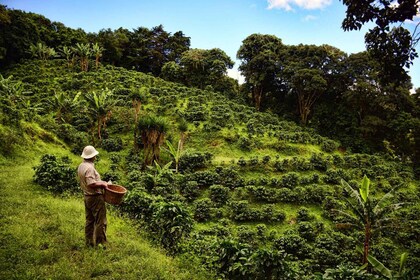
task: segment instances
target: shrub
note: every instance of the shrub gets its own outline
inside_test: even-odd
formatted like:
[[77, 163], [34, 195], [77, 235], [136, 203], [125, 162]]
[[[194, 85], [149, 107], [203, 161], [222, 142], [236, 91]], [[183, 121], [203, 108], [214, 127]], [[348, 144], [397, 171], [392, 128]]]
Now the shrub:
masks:
[[288, 263], [288, 259], [287, 254], [281, 251], [273, 250], [264, 248], [260, 248], [252, 255], [250, 264], [253, 266], [254, 277], [249, 279], [265, 279], [269, 280], [272, 279], [285, 280], [294, 279], [294, 271]]
[[249, 186], [248, 189], [251, 193], [256, 201], [265, 202], [275, 202], [277, 201], [277, 197], [276, 190], [263, 186]]
[[231, 210], [231, 217], [233, 220], [240, 221], [248, 221], [253, 219], [254, 217], [250, 214], [252, 214], [249, 205], [248, 201], [244, 200], [242, 201], [234, 201], [230, 202], [229, 206]]
[[199, 186], [203, 186], [208, 187], [214, 184], [215, 184], [216, 181], [218, 177], [218, 174], [215, 173], [210, 171], [197, 171], [197, 172], [190, 174], [187, 175], [186, 178], [189, 181], [196, 181]]
[[201, 199], [194, 202], [194, 219], [200, 222], [208, 221], [211, 217], [211, 211], [212, 203], [210, 199], [206, 198], [202, 199]]
[[310, 250], [310, 248], [305, 239], [304, 239], [300, 236], [292, 231], [287, 231], [283, 236], [275, 240], [274, 241], [274, 247], [279, 250], [282, 250], [287, 253], [301, 259], [304, 258], [308, 257]]
[[78, 184], [76, 180], [76, 170], [70, 167], [70, 160], [66, 157], [58, 158], [54, 155], [48, 154], [44, 154], [41, 158], [40, 165], [34, 167], [35, 172], [34, 177], [35, 182], [48, 190], [58, 193], [62, 193], [69, 190], [74, 192], [77, 188]]
[[244, 181], [243, 179], [235, 168], [231, 166], [225, 168], [220, 166], [215, 168], [215, 172], [216, 172], [218, 176], [215, 182], [217, 184], [223, 185], [231, 189], [234, 189], [238, 187], [243, 187], [244, 185]]
[[251, 257], [251, 252], [249, 246], [247, 245], [231, 239], [226, 239], [216, 244], [216, 255], [215, 263], [218, 269], [219, 273], [223, 275], [227, 279], [237, 280], [242, 279], [252, 279], [250, 269], [246, 264], [247, 260]]
[[243, 225], [237, 227], [237, 236], [239, 240], [239, 242], [244, 243], [246, 243], [255, 246], [257, 245], [257, 232], [251, 227]]
[[123, 144], [121, 138], [109, 138], [107, 139], [103, 139], [101, 145], [103, 149], [109, 152], [117, 152], [123, 149]]
[[152, 208], [150, 207], [157, 199], [157, 198], [140, 189], [132, 189], [126, 194], [123, 202], [120, 206], [121, 209], [132, 217], [147, 222], [149, 222], [152, 216]]
[[116, 172], [111, 170], [106, 172], [105, 172], [102, 177], [102, 180], [107, 181], [112, 181], [114, 183], [118, 182], [121, 178], [119, 174]]
[[310, 157], [310, 162], [315, 169], [321, 171], [327, 171], [329, 164], [329, 163], [325, 158], [323, 154], [312, 154], [311, 159]]
[[297, 221], [310, 221], [314, 219], [314, 217], [310, 214], [309, 209], [308, 209], [305, 207], [301, 207], [297, 212]]
[[252, 150], [253, 145], [252, 141], [248, 138], [242, 137], [242, 136], [238, 139], [237, 144], [240, 150], [248, 152]]
[[298, 229], [299, 235], [309, 241], [314, 241], [316, 236], [316, 229], [314, 225], [312, 223], [308, 222], [299, 222], [298, 225]]
[[192, 201], [196, 199], [199, 195], [200, 194], [200, 190], [197, 182], [195, 181], [186, 181], [185, 183], [181, 184], [180, 189], [181, 193], [187, 200], [188, 201]]
[[245, 167], [247, 164], [246, 160], [242, 157], [240, 157], [237, 163], [240, 167]]
[[291, 173], [286, 174], [281, 177], [281, 185], [282, 187], [292, 189], [298, 185], [299, 177], [297, 173], [295, 173], [291, 172]]
[[192, 229], [193, 222], [188, 211], [184, 207], [180, 202], [156, 202], [151, 205], [153, 213], [149, 227], [155, 235], [152, 235], [158, 239], [165, 249], [172, 253], [176, 253], [178, 251], [180, 242], [184, 237], [188, 236]]
[[180, 157], [179, 164], [179, 168], [181, 172], [185, 172], [187, 171], [191, 172], [198, 169], [206, 167], [206, 164], [212, 159], [213, 155], [211, 153], [205, 152], [207, 153], [193, 152], [187, 152]]
[[222, 205], [226, 204], [229, 199], [229, 190], [228, 188], [221, 185], [214, 185], [210, 187], [210, 199], [218, 205]]
[[322, 151], [329, 153], [331, 153], [335, 151], [338, 147], [339, 146], [338, 143], [332, 140], [324, 140], [323, 142], [322, 140], [321, 147]]

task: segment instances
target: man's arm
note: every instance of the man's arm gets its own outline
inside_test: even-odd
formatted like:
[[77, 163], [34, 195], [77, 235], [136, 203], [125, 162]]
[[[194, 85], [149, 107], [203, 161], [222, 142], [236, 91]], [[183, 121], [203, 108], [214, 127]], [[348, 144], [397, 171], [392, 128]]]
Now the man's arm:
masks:
[[106, 188], [108, 184], [108, 183], [104, 181], [96, 181], [96, 182], [89, 184], [88, 187], [93, 188]]

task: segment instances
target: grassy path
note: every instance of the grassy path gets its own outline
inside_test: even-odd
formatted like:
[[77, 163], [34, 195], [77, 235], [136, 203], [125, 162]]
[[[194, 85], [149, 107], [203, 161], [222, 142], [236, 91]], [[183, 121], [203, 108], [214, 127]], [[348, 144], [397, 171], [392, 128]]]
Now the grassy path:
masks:
[[108, 212], [108, 234], [110, 245], [107, 250], [89, 249], [84, 247], [84, 212], [82, 197], [59, 198], [52, 195], [32, 183], [33, 171], [29, 162], [10, 166], [0, 165], [0, 279], [203, 279], [204, 277], [189, 271], [176, 260], [168, 257], [152, 246], [137, 233], [135, 227], [127, 220], [120, 217], [111, 211]]

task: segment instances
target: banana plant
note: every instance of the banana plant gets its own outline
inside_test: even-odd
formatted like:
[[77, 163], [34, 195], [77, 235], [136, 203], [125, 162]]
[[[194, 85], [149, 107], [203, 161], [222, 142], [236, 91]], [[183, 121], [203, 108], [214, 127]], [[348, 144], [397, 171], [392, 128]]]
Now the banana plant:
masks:
[[96, 43], [92, 45], [92, 51], [95, 57], [95, 64], [96, 70], [99, 66], [99, 60], [101, 56], [102, 58], [102, 54], [105, 49], [102, 47], [97, 44], [99, 43]]
[[71, 98], [68, 93], [67, 93], [60, 91], [54, 93], [54, 97], [53, 98], [48, 100], [48, 103], [52, 106], [50, 107], [55, 108], [56, 112], [56, 121], [59, 123], [64, 123], [68, 121], [65, 116], [67, 112], [71, 112], [71, 111], [78, 103], [79, 97], [81, 93], [79, 92], [76, 94], [74, 98]]
[[346, 205], [344, 209], [334, 209], [334, 211], [343, 217], [348, 222], [342, 223], [338, 223], [337, 226], [342, 228], [347, 227], [353, 227], [358, 228], [364, 231], [363, 264], [368, 264], [369, 250], [372, 234], [376, 230], [383, 229], [387, 227], [391, 227], [390, 223], [389, 214], [402, 207], [403, 203], [396, 203], [392, 204], [389, 199], [392, 197], [396, 187], [382, 197], [377, 203], [374, 203], [369, 195], [370, 187], [370, 181], [365, 174], [361, 185], [358, 190], [353, 189], [345, 180], [341, 180], [341, 184], [346, 191], [350, 194], [352, 200], [346, 198]]
[[148, 172], [147, 176], [151, 179], [152, 179], [153, 185], [153, 187], [156, 187], [161, 179], [161, 178], [167, 174], [172, 174], [172, 169], [170, 169], [171, 164], [172, 166], [172, 161], [169, 162], [162, 167], [159, 164], [155, 159], [154, 161], [155, 167], [149, 166], [146, 167], [150, 170], [154, 170], [155, 171], [154, 174], [149, 174]]
[[[400, 261], [399, 270], [397, 271], [393, 271], [385, 266], [384, 264], [374, 257], [370, 255], [368, 257], [368, 261], [377, 272], [388, 279], [411, 279], [408, 275], [408, 271], [405, 269], [408, 256], [407, 252], [400, 254]], [[362, 250], [359, 246], [358, 250], [362, 252]]]
[[81, 43], [76, 43], [76, 47], [73, 48], [74, 53], [79, 57], [80, 61], [81, 70], [84, 71], [88, 71], [89, 59], [92, 53], [92, 50], [89, 43], [85, 44]]
[[67, 65], [70, 69], [73, 66], [74, 54], [73, 50], [67, 46], [65, 46], [60, 49], [59, 50], [60, 55], [64, 58], [65, 58], [67, 62]]
[[88, 110], [88, 114], [92, 119], [96, 121], [98, 139], [101, 140], [102, 138], [101, 134], [102, 130], [106, 128], [106, 123], [111, 117], [113, 108], [118, 104], [119, 100], [114, 98], [111, 90], [106, 89], [99, 92], [92, 91], [86, 94], [84, 98], [87, 103]]
[[182, 142], [183, 141], [179, 140], [177, 149], [175, 149], [175, 148], [170, 141], [166, 141], [166, 143], [168, 147], [168, 149], [164, 148], [167, 152], [169, 152], [174, 159], [175, 163], [175, 172], [178, 173], [179, 167], [179, 162], [182, 151]]

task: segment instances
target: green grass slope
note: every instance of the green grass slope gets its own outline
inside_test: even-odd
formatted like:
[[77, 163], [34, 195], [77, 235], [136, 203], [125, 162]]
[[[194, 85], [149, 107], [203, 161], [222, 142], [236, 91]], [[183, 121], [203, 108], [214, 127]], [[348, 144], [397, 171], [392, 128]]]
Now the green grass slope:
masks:
[[[85, 248], [84, 243], [84, 211], [83, 200], [82, 196], [60, 197], [54, 196], [33, 183], [32, 177], [34, 172], [32, 167], [40, 157], [32, 152], [26, 153], [25, 158], [19, 158], [2, 163], [0, 167], [0, 198], [1, 202], [0, 213], [0, 279], [133, 279], [205, 279], [198, 274], [181, 267], [178, 261], [167, 256], [144, 239], [138, 228], [133, 223], [119, 215], [114, 211], [109, 211], [108, 217], [109, 223], [108, 233], [110, 245], [106, 250]], [[52, 150], [57, 154], [66, 152], [51, 145]]]

